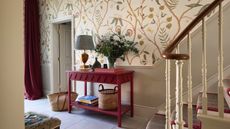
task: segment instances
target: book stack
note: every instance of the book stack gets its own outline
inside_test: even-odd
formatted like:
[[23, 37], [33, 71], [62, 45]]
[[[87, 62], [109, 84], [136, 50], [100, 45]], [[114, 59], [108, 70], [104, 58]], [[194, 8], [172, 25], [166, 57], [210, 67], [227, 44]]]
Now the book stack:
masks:
[[98, 97], [94, 96], [86, 95], [88, 96], [85, 96], [79, 97], [77, 101], [78, 101], [78, 103], [90, 106], [94, 106], [98, 105]]

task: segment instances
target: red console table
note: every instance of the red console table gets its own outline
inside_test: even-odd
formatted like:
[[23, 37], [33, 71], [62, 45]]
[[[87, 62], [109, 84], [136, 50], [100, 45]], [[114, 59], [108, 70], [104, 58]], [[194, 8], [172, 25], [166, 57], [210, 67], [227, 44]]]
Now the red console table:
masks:
[[[71, 113], [72, 107], [73, 106], [79, 107], [82, 108], [89, 110], [95, 111], [110, 115], [117, 116], [117, 118], [118, 126], [121, 127], [121, 119], [123, 114], [129, 111], [130, 111], [131, 117], [133, 117], [134, 108], [133, 105], [133, 75], [134, 71], [122, 70], [115, 72], [98, 72], [78, 71], [67, 71], [68, 83], [68, 99], [69, 97], [68, 102], [68, 112]], [[71, 104], [71, 100], [70, 94], [72, 90], [71, 89], [71, 80], [84, 81], [84, 85], [85, 95], [87, 95], [87, 82], [94, 82], [101, 83], [116, 84], [118, 87], [118, 105], [117, 110], [113, 111], [111, 111], [101, 110], [96, 107], [90, 106], [81, 105], [76, 102], [72, 102]], [[121, 84], [126, 83], [126, 82], [130, 82], [130, 105], [122, 105], [121, 102]]]

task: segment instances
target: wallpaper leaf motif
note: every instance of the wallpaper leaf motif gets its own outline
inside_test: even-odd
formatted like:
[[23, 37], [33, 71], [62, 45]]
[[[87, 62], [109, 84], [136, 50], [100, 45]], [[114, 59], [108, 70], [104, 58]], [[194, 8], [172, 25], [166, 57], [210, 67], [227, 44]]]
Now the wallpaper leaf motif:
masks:
[[179, 2], [179, 0], [167, 0], [167, 3], [171, 10], [175, 9]]
[[[199, 11], [195, 16], [197, 16], [201, 14], [210, 4], [207, 4], [203, 6], [202, 7]], [[207, 17], [210, 17], [213, 12], [214, 14], [215, 10], [215, 8], [212, 12], [207, 15]]]
[[158, 5], [160, 5], [160, 4], [159, 0], [155, 0]]
[[202, 4], [197, 3], [193, 3], [185, 6], [192, 8], [198, 7], [203, 5], [200, 5]]
[[152, 64], [153, 64], [157, 61], [155, 55], [153, 51], [152, 56]]
[[53, 10], [54, 14], [53, 13], [53, 18], [57, 18], [58, 12], [59, 12], [63, 2], [63, 0], [47, 0], [50, 2], [49, 5], [52, 10]]
[[168, 33], [167, 33], [165, 28], [160, 28], [159, 35], [158, 35], [161, 43], [164, 44], [165, 44], [169, 41], [169, 37]]
[[[51, 57], [50, 47], [52, 46], [51, 37], [52, 28], [51, 23], [54, 19], [74, 15], [75, 17], [75, 28], [76, 36], [80, 34], [92, 34], [95, 42], [97, 39], [97, 35], [103, 35], [106, 33], [121, 33], [131, 40], [138, 42], [139, 54], [135, 55], [129, 54], [125, 55], [126, 62], [119, 61], [119, 65], [152, 65], [161, 58], [162, 49], [170, 42], [182, 31], [186, 24], [183, 20], [190, 21], [203, 10], [207, 7], [210, 1], [198, 0], [191, 1], [185, 0], [115, 0], [41, 0], [40, 3], [41, 27], [44, 33], [41, 34], [42, 56], [42, 63], [50, 63]], [[78, 57], [80, 52], [75, 55]], [[97, 55], [92, 53], [93, 57]], [[97, 60], [103, 60], [102, 58]]]

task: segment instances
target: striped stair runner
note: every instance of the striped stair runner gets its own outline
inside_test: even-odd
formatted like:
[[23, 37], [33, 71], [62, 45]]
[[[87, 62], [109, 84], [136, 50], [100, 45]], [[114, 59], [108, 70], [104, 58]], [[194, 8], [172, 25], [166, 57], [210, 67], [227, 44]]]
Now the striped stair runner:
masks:
[[[153, 118], [148, 122], [146, 129], [165, 129], [165, 115], [159, 114], [155, 114]], [[198, 96], [197, 103], [197, 105], [193, 105], [193, 129], [201, 129], [201, 121], [197, 119], [197, 111], [200, 109], [202, 109], [202, 93], [200, 92]], [[207, 93], [207, 99], [208, 97], [207, 106], [209, 111], [219, 112], [218, 111], [218, 94], [216, 93]], [[185, 104], [183, 106], [183, 119], [185, 123], [184, 126], [186, 129], [188, 126], [188, 106], [189, 105]], [[175, 124], [176, 113], [175, 109], [172, 113], [171, 118], [171, 123], [173, 127]], [[224, 100], [224, 112], [226, 113], [230, 113], [230, 109], [227, 104], [226, 100]]]
[[[209, 111], [213, 111], [218, 112], [218, 94], [216, 93], [207, 93], [207, 97], [208, 99], [207, 103], [207, 107]], [[202, 109], [202, 93], [199, 93], [198, 97], [197, 106], [197, 110], [200, 109]], [[227, 104], [225, 100], [224, 101], [224, 113], [230, 113], [230, 109]]]

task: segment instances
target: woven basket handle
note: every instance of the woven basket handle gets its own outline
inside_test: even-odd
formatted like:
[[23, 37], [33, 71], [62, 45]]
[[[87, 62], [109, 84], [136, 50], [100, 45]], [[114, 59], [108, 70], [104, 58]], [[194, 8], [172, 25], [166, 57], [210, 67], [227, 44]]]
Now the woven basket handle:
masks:
[[104, 89], [104, 88], [103, 84], [99, 84], [98, 91], [103, 91]]
[[114, 92], [115, 94], [118, 90], [118, 86], [115, 86], [114, 88]]

